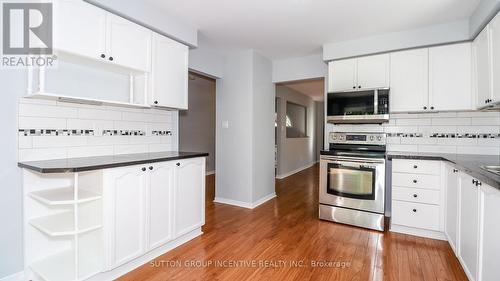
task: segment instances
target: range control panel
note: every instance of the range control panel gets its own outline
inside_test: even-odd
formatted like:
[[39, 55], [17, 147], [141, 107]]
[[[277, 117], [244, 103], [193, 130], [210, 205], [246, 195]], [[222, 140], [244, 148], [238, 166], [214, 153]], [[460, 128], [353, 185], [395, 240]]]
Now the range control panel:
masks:
[[329, 139], [330, 143], [339, 144], [363, 144], [382, 145], [386, 145], [386, 133], [349, 133], [335, 132], [331, 132], [329, 136], [330, 140]]

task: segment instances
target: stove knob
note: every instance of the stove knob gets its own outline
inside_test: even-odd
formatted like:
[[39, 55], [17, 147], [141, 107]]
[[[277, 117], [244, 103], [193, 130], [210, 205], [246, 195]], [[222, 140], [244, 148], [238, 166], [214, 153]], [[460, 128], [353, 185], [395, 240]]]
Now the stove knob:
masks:
[[370, 141], [373, 141], [374, 140], [374, 136], [370, 136]]
[[380, 137], [379, 135], [377, 138], [378, 141], [381, 141], [382, 139], [381, 135]]

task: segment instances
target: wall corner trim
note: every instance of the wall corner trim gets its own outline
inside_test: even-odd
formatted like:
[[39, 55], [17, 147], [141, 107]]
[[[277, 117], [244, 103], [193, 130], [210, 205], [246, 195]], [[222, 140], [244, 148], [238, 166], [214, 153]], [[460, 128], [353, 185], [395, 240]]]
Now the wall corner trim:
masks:
[[223, 198], [219, 197], [215, 197], [214, 201], [212, 202], [229, 205], [249, 209], [253, 209], [276, 197], [277, 197], [276, 193], [272, 193], [270, 194], [265, 196], [258, 200], [253, 203]]

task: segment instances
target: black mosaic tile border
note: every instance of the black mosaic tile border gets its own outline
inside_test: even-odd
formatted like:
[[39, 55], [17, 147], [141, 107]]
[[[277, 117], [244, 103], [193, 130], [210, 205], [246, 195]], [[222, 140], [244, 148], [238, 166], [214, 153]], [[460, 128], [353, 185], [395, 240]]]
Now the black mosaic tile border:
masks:
[[[18, 129], [19, 136], [94, 136], [96, 135], [94, 130], [58, 129]], [[145, 136], [146, 132], [142, 130], [103, 130], [102, 133], [103, 136]], [[167, 130], [159, 131], [154, 130], [152, 133], [153, 136], [171, 136], [172, 132]]]
[[[475, 134], [467, 133], [463, 134], [451, 133], [433, 133], [426, 137], [433, 138], [481, 138], [485, 139], [490, 138], [500, 138], [500, 134]], [[425, 137], [422, 133], [387, 133], [387, 137], [408, 137], [412, 138], [414, 137], [418, 138]]]

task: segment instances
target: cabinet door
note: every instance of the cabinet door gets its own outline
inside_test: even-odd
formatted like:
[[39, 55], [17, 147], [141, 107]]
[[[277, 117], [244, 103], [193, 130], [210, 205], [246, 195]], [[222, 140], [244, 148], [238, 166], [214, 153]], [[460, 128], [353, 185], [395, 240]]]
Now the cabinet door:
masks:
[[390, 61], [389, 54], [384, 54], [378, 55], [357, 58], [357, 87], [360, 89], [386, 88], [389, 87], [389, 67]]
[[104, 172], [104, 186], [103, 190], [105, 221], [105, 228], [109, 252], [107, 258], [107, 264], [108, 268], [114, 268], [139, 256], [145, 251], [145, 199], [147, 172], [142, 171], [143, 166], [130, 166], [128, 167], [111, 169]]
[[151, 95], [150, 102], [153, 105], [182, 109], [188, 109], [188, 56], [189, 50], [187, 46], [165, 37], [158, 34], [153, 34], [153, 58]]
[[492, 87], [491, 96], [492, 102], [490, 103], [500, 102], [500, 12], [491, 22], [489, 25], [490, 32], [491, 52], [491, 61], [492, 67], [491, 66], [492, 74], [491, 72], [492, 83]]
[[329, 63], [329, 92], [351, 91], [356, 88], [356, 59], [348, 59], [346, 60], [334, 61]]
[[468, 175], [462, 173], [460, 176], [460, 192], [459, 199], [460, 197], [459, 228], [459, 258], [461, 259], [464, 270], [471, 280], [476, 280], [478, 270], [477, 266], [478, 262], [478, 237], [479, 222], [478, 215], [479, 200], [478, 188], [472, 182], [473, 178]]
[[429, 105], [431, 110], [472, 110], [472, 52], [470, 43], [463, 43], [461, 44], [456, 44], [429, 48]]
[[391, 53], [390, 64], [390, 112], [400, 112], [423, 111], [428, 105], [428, 48]]
[[164, 244], [172, 239], [172, 226], [173, 200], [174, 174], [174, 163], [170, 162], [163, 162], [149, 165], [149, 181], [147, 197], [148, 237], [148, 249], [152, 249]]
[[445, 223], [445, 232], [449, 242], [451, 245], [456, 255], [458, 253], [457, 248], [457, 237], [458, 215], [458, 202], [459, 184], [459, 180], [458, 171], [450, 165], [445, 165], [446, 181], [446, 200]]
[[489, 30], [488, 25], [478, 36], [474, 41], [473, 45], [475, 62], [475, 76], [474, 74], [477, 99], [476, 104], [477, 107], [483, 107], [487, 104], [486, 100], [491, 98], [491, 79], [490, 66], [491, 68], [489, 41]]
[[495, 281], [500, 279], [500, 268], [497, 263], [500, 259], [500, 239], [499, 241], [500, 225], [498, 217], [500, 213], [500, 191], [488, 186], [483, 183], [480, 191], [481, 201], [481, 210], [480, 214], [481, 222], [481, 237], [480, 241], [481, 246], [480, 255], [480, 274], [478, 280], [487, 281]]
[[106, 16], [106, 12], [101, 9], [82, 1], [72, 0], [60, 0], [54, 2], [54, 48], [66, 52], [96, 59], [103, 59], [99, 56], [105, 52], [105, 32], [106, 28], [105, 24]]
[[175, 199], [175, 214], [174, 225], [175, 237], [178, 237], [203, 225], [205, 220], [204, 216], [205, 204], [205, 158], [193, 158], [195, 159], [182, 160], [177, 162], [176, 174]]
[[151, 38], [151, 31], [127, 20], [109, 13], [107, 15], [107, 38], [106, 45], [108, 60], [111, 60], [115, 63], [136, 70], [150, 72]]

